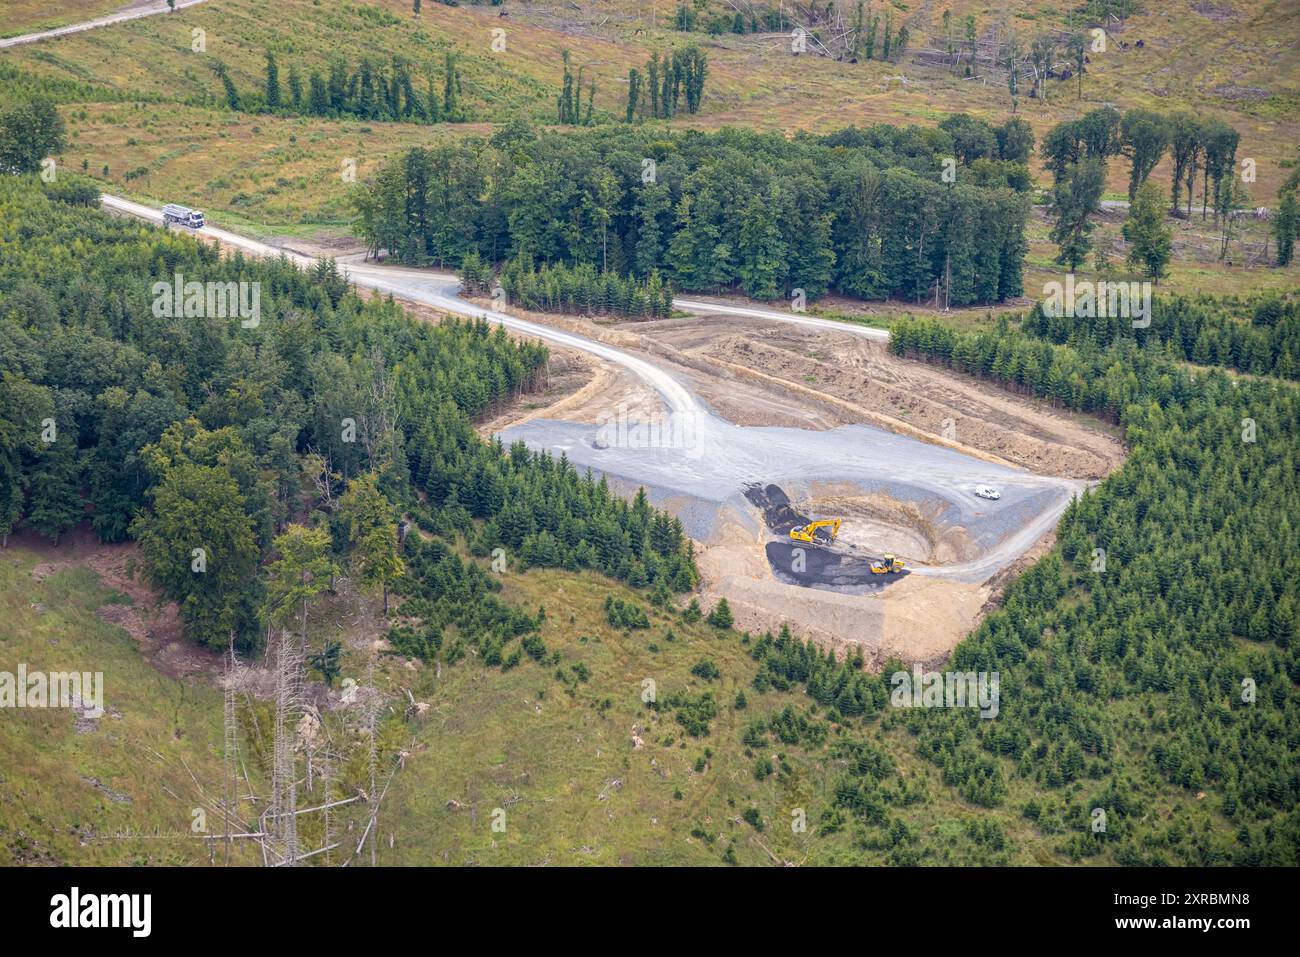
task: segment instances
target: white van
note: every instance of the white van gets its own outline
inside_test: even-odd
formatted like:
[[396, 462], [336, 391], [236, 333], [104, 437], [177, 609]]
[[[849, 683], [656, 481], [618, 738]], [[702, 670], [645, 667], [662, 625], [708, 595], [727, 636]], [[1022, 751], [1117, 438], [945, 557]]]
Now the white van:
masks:
[[996, 500], [1000, 499], [1000, 492], [996, 489], [987, 485], [978, 485], [975, 490], [975, 494], [980, 497], [991, 500]]
[[205, 222], [203, 212], [176, 204], [167, 204], [162, 209], [164, 224], [169, 225], [174, 223], [194, 229], [202, 228]]

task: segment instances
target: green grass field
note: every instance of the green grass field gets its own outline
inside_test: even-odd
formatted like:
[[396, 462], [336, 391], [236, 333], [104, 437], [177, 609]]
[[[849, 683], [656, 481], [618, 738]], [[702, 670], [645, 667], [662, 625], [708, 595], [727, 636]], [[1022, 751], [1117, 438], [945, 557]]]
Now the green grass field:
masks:
[[[432, 710], [403, 727], [389, 727], [387, 737], [410, 750], [381, 808], [380, 864], [631, 863], [721, 864], [729, 846], [740, 864], [771, 862], [762, 844], [784, 859], [826, 863], [862, 858], [850, 835], [817, 836], [818, 821], [827, 808], [836, 765], [825, 751], [775, 745], [761, 752], [790, 769], [758, 782], [740, 733], [751, 718], [792, 706], [804, 712], [812, 700], [775, 691], [759, 695], [749, 686], [756, 669], [739, 635], [656, 612], [650, 630], [624, 634], [606, 625], [601, 605], [611, 590], [635, 601], [639, 597], [596, 576], [538, 571], [509, 577], [504, 596], [523, 605], [545, 600], [553, 609], [542, 635], [562, 663], [544, 668], [530, 659], [504, 674], [468, 659], [446, 669], [440, 681], [427, 668], [413, 674], [397, 659], [382, 657], [379, 684], [411, 688]], [[4, 863], [192, 864], [206, 861], [206, 844], [189, 833], [198, 781], [207, 792], [219, 791], [221, 778], [221, 694], [204, 679], [168, 679], [144, 660], [129, 634], [99, 617], [98, 610], [125, 597], [102, 588], [88, 569], [60, 571], [35, 584], [31, 573], [42, 557], [15, 546], [0, 554], [0, 597], [8, 624], [0, 636], [0, 670], [96, 670], [105, 673], [105, 715], [96, 731], [78, 734], [69, 711], [11, 710], [0, 724], [0, 750], [12, 777], [0, 803], [0, 851]], [[930, 861], [975, 861], [978, 851], [965, 836], [965, 822], [978, 815], [939, 786], [937, 771], [908, 752], [904, 733], [877, 735], [901, 763], [900, 777], [934, 796], [903, 815], [918, 830]], [[641, 701], [644, 680], [653, 679], [660, 695], [713, 690], [720, 707], [707, 736], [693, 739], [666, 713], [653, 722]], [[1010, 822], [1009, 835], [1032, 843], [1010, 855], [1053, 855], [1033, 842], [1030, 828]], [[722, 677], [710, 683], [690, 674], [691, 666], [706, 658], [716, 663]], [[809, 831], [798, 835], [790, 827], [796, 807], [806, 811]], [[365, 656], [355, 653], [344, 658], [344, 674], [358, 674]], [[758, 809], [765, 829], [737, 820], [750, 807]], [[491, 830], [495, 808], [505, 809], [505, 833]], [[748, 708], [733, 707], [739, 690], [748, 696]], [[577, 665], [588, 669], [586, 681], [574, 677]], [[633, 749], [634, 726], [645, 745]]]
[[74, 713], [66, 709], [19, 708], [0, 710], [0, 864], [194, 864], [207, 861], [206, 843], [193, 832], [195, 809], [204, 808], [209, 833], [223, 828], [200, 793], [221, 793], [222, 700], [220, 692], [205, 679], [171, 679], [146, 662], [130, 633], [101, 617], [101, 612], [131, 601], [127, 595], [105, 589], [87, 568], [65, 568], [36, 582], [31, 573], [45, 557], [13, 545], [0, 553], [0, 671], [15, 673], [20, 662], [31, 672], [103, 672], [105, 714], [92, 730], [77, 731]]
[[[710, 57], [710, 75], [700, 115], [673, 120], [673, 126], [751, 125], [761, 129], [825, 131], [857, 123], [937, 123], [950, 113], [967, 111], [998, 123], [1009, 114], [1009, 98], [1001, 77], [970, 79], [942, 68], [903, 61], [846, 63], [815, 56], [791, 57], [779, 41], [668, 31], [662, 11], [654, 29], [644, 5], [625, 0], [579, 12], [560, 2], [533, 2], [500, 19], [494, 7], [426, 5], [417, 20], [405, 0], [319, 4], [311, 0], [282, 0], [273, 19], [253, 0], [218, 0], [186, 10], [7, 51], [2, 62], [31, 76], [71, 84], [60, 95], [70, 134], [62, 164], [100, 180], [107, 189], [159, 203], [178, 200], [205, 208], [215, 222], [255, 234], [327, 240], [345, 237], [351, 226], [343, 164], [353, 163], [362, 182], [390, 155], [443, 137], [490, 133], [494, 123], [519, 115], [551, 123], [565, 48], [595, 81], [597, 114], [615, 120], [624, 110], [627, 69], [643, 65], [651, 50], [699, 42]], [[1290, 173], [1300, 138], [1300, 70], [1289, 53], [1300, 40], [1300, 11], [1268, 0], [1240, 0], [1227, 14], [1179, 0], [1133, 17], [1109, 38], [1108, 53], [1095, 55], [1080, 94], [1075, 82], [1051, 82], [1047, 102], [1031, 100], [1022, 88], [1019, 112], [1041, 136], [1052, 125], [1103, 104], [1188, 109], [1229, 120], [1242, 135], [1238, 155], [1257, 163], [1248, 205], [1272, 205], [1277, 187]], [[241, 91], [259, 91], [268, 50], [278, 57], [282, 85], [292, 64], [306, 77], [338, 55], [353, 63], [396, 55], [411, 61], [420, 90], [425, 71], [439, 79], [444, 53], [455, 52], [471, 123], [431, 126], [234, 113], [225, 110], [213, 64], [220, 59]], [[1173, 291], [1243, 291], [1257, 286], [1294, 285], [1294, 273], [1228, 266], [1181, 249], [1166, 287]], [[950, 6], [956, 22], [974, 12], [980, 33], [1015, 31], [1025, 40], [1051, 25], [1065, 25], [1064, 13], [1032, 12], [1027, 2], [1012, 3], [1006, 17], [964, 0]], [[912, 50], [941, 41], [940, 10], [895, 8], [913, 34]], [[1036, 228], [1028, 266], [1053, 272], [1054, 248]], [[1108, 196], [1126, 195], [1126, 161], [1110, 162]], [[1192, 247], [1212, 247], [1214, 229], [1185, 224]], [[506, 30], [506, 50], [492, 52], [492, 30]], [[1171, 162], [1166, 156], [1152, 177], [1166, 186]], [[203, 31], [204, 52], [191, 49], [195, 29]], [[1263, 225], [1251, 228], [1250, 240], [1263, 240]], [[1039, 186], [1051, 178], [1039, 168]]]
[[[643, 597], [595, 575], [533, 570], [523, 575], [507, 574], [503, 596], [529, 609], [543, 603], [549, 612], [542, 633], [549, 651], [560, 655], [559, 665], [540, 665], [528, 658], [506, 673], [467, 660], [445, 670], [440, 681], [424, 669], [415, 681], [415, 698], [429, 702], [431, 711], [408, 728], [414, 743], [404, 769], [396, 775], [381, 814], [379, 863], [411, 865], [604, 864], [773, 864], [773, 858], [807, 864], [919, 863], [924, 864], [1067, 864], [1063, 843], [1087, 818], [1088, 796], [1095, 783], [1082, 782], [1047, 799], [1070, 828], [1045, 814], [1041, 830], [1019, 812], [1026, 802], [1044, 797], [1015, 776], [1005, 805], [993, 810], [975, 808], [942, 783], [938, 769], [917, 756], [900, 711], [832, 727], [823, 746], [786, 745], [770, 735], [766, 748], [747, 748], [741, 738], [749, 722], [787, 708], [819, 720], [817, 704], [801, 692], [756, 692], [751, 685], [757, 668], [742, 633], [683, 622], [678, 614], [652, 611], [650, 629], [625, 632], [609, 627], [602, 609], [606, 594], [645, 604]], [[835, 787], [847, 763], [834, 753], [837, 742], [863, 740], [886, 752], [898, 766], [881, 789], [912, 795], [912, 803], [892, 801], [889, 828], [852, 825], [828, 834]], [[656, 717], [640, 700], [648, 678], [659, 696], [713, 692], [719, 709], [707, 735], [695, 739], [666, 711]], [[1150, 806], [1165, 823], [1193, 814], [1195, 803], [1149, 785]], [[971, 836], [972, 824], [993, 821], [1004, 838], [996, 848]], [[706, 681], [690, 672], [704, 658], [716, 663], [721, 679]], [[777, 770], [757, 781], [754, 764], [766, 756]], [[751, 807], [759, 813], [761, 832], [743, 817]], [[801, 810], [808, 830], [798, 833], [792, 826]], [[1139, 743], [1116, 761], [1138, 760]], [[586, 669], [588, 680], [575, 680], [574, 668]], [[494, 813], [506, 828], [493, 831]], [[748, 706], [734, 707], [742, 691]]]
[[127, 5], [127, 0], [61, 0], [53, 11], [48, 0], [6, 0], [0, 11], [0, 39], [23, 34], [52, 29], [91, 19], [111, 13]]

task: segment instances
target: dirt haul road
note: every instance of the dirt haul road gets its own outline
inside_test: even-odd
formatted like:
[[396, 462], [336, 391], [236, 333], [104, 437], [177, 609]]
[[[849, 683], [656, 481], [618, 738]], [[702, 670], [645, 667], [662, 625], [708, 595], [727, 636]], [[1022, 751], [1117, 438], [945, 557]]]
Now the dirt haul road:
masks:
[[[765, 626], [775, 619], [763, 616], [769, 587], [804, 592], [836, 586], [826, 562], [795, 564], [789, 549], [766, 549], [775, 538], [744, 494], [751, 485], [776, 485], [798, 502], [816, 498], [818, 488], [848, 489], [861, 496], [885, 497], [926, 514], [931, 525], [958, 534], [968, 545], [958, 561], [927, 565], [909, 561], [910, 580], [883, 590], [888, 594], [917, 591], [916, 580], [930, 575], [961, 586], [966, 608], [983, 605], [971, 591], [1013, 562], [1051, 530], [1068, 502], [1088, 482], [1035, 474], [872, 426], [852, 424], [821, 431], [777, 426], [739, 426], [723, 418], [691, 388], [685, 375], [608, 343], [471, 303], [460, 297], [457, 277], [427, 270], [359, 262], [344, 264], [348, 277], [355, 285], [458, 315], [476, 316], [564, 348], [579, 350], [620, 367], [644, 382], [659, 398], [662, 410], [644, 415], [612, 400], [593, 423], [536, 418], [504, 428], [500, 437], [567, 456], [574, 465], [606, 475], [616, 487], [629, 492], [643, 485], [654, 503], [678, 514], [690, 534], [706, 546], [719, 545], [711, 573], [719, 593], [748, 592], [747, 606], [759, 615], [746, 625]], [[878, 340], [885, 332], [795, 314], [689, 300], [674, 301], [677, 308], [846, 332]], [[856, 601], [833, 630], [808, 632], [836, 643], [863, 638], [881, 653], [906, 651], [896, 642], [880, 650], [881, 612], [863, 607], [864, 597], [844, 594], [830, 597]], [[197, 233], [256, 256], [284, 256], [304, 269], [318, 261], [213, 226]], [[158, 209], [106, 195], [104, 207], [161, 223]], [[966, 610], [941, 643], [951, 647], [975, 614]], [[786, 594], [770, 613], [778, 619], [802, 617], [785, 612], [800, 605]], [[973, 495], [981, 483], [999, 487], [1002, 499], [990, 502]], [[764, 555], [762, 577], [734, 547], [739, 543], [745, 555]], [[743, 565], [743, 582], [732, 573]], [[791, 568], [771, 567], [791, 559]], [[859, 590], [846, 581], [846, 593]]]
[[[98, 18], [50, 30], [31, 33], [0, 40], [0, 49], [33, 43], [145, 17], [169, 12], [169, 8], [165, 0], [136, 0], [117, 12]], [[175, 11], [205, 2], [205, 0], [175, 0]]]

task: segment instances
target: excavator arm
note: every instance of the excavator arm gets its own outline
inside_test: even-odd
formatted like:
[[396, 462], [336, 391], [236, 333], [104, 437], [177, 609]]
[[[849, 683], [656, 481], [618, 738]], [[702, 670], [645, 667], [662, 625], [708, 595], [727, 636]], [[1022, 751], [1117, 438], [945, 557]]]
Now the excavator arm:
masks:
[[828, 529], [830, 533], [830, 543], [834, 543], [840, 529], [841, 518], [815, 521], [803, 526], [797, 526], [791, 529], [789, 533], [791, 539], [812, 544], [819, 544], [816, 534], [819, 529]]

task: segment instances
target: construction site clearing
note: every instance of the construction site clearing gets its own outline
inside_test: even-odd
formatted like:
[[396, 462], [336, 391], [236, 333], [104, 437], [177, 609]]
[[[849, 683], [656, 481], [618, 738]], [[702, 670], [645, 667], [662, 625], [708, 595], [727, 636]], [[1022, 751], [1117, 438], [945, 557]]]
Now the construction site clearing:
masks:
[[[490, 432], [568, 457], [628, 495], [644, 486], [653, 504], [677, 515], [696, 543], [705, 602], [727, 597], [740, 627], [760, 631], [788, 625], [828, 648], [860, 651], [870, 664], [888, 659], [937, 663], [995, 605], [1002, 585], [1050, 547], [1057, 518], [1069, 499], [1122, 464], [1125, 448], [1107, 424], [1052, 409], [1045, 404], [936, 367], [892, 356], [883, 343], [856, 334], [726, 314], [620, 324], [511, 310], [521, 317], [612, 345], [672, 372], [712, 413], [694, 432], [697, 448], [610, 448], [593, 429], [616, 412], [632, 422], [661, 422], [668, 414], [656, 392], [624, 368], [558, 349], [551, 362], [573, 387], [552, 401], [506, 411], [491, 422]], [[807, 528], [812, 542], [790, 532]]]

